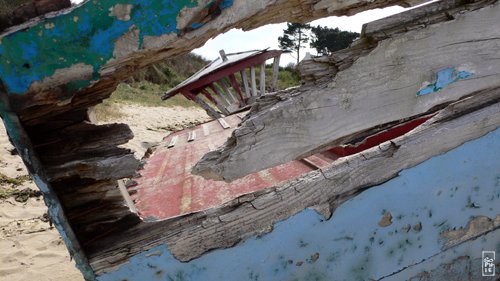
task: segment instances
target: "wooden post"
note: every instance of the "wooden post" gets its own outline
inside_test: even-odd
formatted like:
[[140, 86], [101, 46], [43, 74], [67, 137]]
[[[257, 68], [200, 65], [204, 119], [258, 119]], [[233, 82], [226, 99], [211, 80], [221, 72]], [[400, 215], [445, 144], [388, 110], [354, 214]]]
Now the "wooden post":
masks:
[[227, 95], [228, 99], [230, 99], [230, 104], [238, 103], [238, 101], [231, 92], [228, 86], [224, 80], [224, 78], [216, 82], [218, 83], [218, 84], [226, 95]]
[[225, 107], [221, 105], [220, 101], [218, 101], [219, 97], [212, 96], [208, 90], [208, 89], [204, 88], [206, 89], [202, 89], [201, 92], [207, 99], [211, 100], [222, 113], [227, 116], [229, 113], [225, 108]]
[[228, 60], [228, 59], [226, 55], [224, 50], [222, 48], [219, 52], [221, 58], [223, 62], [229, 61]]
[[271, 86], [271, 91], [273, 91], [273, 92], [277, 90], [277, 79], [278, 81], [279, 68], [280, 56], [278, 56], [274, 58], [273, 65], [272, 79]]
[[216, 88], [218, 87], [214, 84], [210, 84], [209, 87], [214, 93], [215, 95], [215, 97], [219, 97], [220, 102], [221, 106], [225, 107], [230, 105], [230, 102], [224, 94]]
[[253, 97], [257, 96], [257, 92], [256, 79], [255, 70], [254, 66], [251, 66], [251, 78], [252, 90], [251, 94]]
[[138, 211], [129, 193], [126, 188], [123, 180], [117, 180], [118, 184], [119, 190], [124, 199], [124, 200], [126, 204], [130, 209], [133, 213], [138, 213]]
[[246, 96], [247, 98], [251, 97], [251, 94], [250, 89], [248, 83], [248, 79], [245, 68], [244, 69], [240, 71], [240, 76], [241, 74], [243, 84], [245, 91]]
[[216, 105], [217, 105], [218, 102], [212, 96], [206, 89], [201, 89], [199, 92], [203, 94], [207, 99]]
[[182, 94], [189, 99], [192, 100], [198, 104], [204, 109], [205, 109], [208, 115], [215, 119], [218, 119], [222, 117], [220, 114], [204, 101], [198, 96], [193, 94], [190, 92], [183, 92]]
[[243, 106], [245, 105], [245, 101], [241, 91], [241, 88], [236, 79], [235, 75], [234, 74], [230, 74], [232, 75], [229, 75], [229, 79], [233, 88], [234, 88], [238, 95], [240, 99], [240, 105]]
[[265, 93], [265, 75], [266, 77], [265, 70], [265, 61], [261, 64], [260, 69], [260, 95], [264, 95]]

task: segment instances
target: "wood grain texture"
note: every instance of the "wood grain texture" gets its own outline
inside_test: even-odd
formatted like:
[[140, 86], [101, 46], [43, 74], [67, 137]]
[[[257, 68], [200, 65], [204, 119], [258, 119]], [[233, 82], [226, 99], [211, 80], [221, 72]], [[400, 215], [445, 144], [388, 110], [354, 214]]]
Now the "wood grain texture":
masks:
[[[404, 119], [435, 110], [442, 105], [459, 99], [475, 91], [500, 85], [500, 35], [499, 28], [500, 4], [496, 4], [477, 10], [461, 13], [453, 20], [410, 31], [379, 42], [376, 48], [366, 55], [359, 58], [348, 68], [337, 73], [335, 77], [321, 84], [276, 94], [274, 102], [267, 98], [264, 106], [257, 105], [224, 146], [206, 155], [193, 169], [193, 173], [212, 179], [230, 181], [257, 171], [311, 155], [319, 151], [353, 140], [361, 132], [382, 124]], [[447, 69], [456, 73], [463, 71], [470, 75], [465, 79], [458, 79], [424, 96], [416, 96], [419, 91], [441, 79], [441, 72]]]
[[[112, 58], [99, 69], [100, 78], [92, 83], [89, 87], [77, 91], [67, 90], [66, 85], [75, 81], [92, 79], [92, 69], [78, 69], [78, 64], [72, 65], [71, 70], [61, 70], [57, 79], [44, 79], [32, 87], [22, 95], [15, 97], [12, 104], [16, 113], [21, 113], [23, 121], [33, 123], [42, 123], [44, 118], [79, 108], [85, 108], [98, 104], [104, 99], [108, 98], [115, 89], [119, 82], [129, 77], [131, 73], [144, 67], [171, 57], [183, 54], [203, 45], [208, 40], [233, 28], [240, 28], [244, 30], [250, 30], [267, 24], [288, 21], [303, 22], [331, 15], [339, 15], [351, 14], [374, 8], [396, 5], [414, 5], [417, 1], [383, 0], [372, 1], [362, 0], [355, 0], [340, 4], [336, 2], [332, 3], [327, 7], [314, 7], [320, 0], [297, 0], [285, 1], [263, 0], [251, 2], [241, 0], [233, 2], [231, 8], [227, 9], [221, 16], [214, 18], [198, 29], [188, 31], [177, 36], [173, 34], [166, 34], [162, 36], [149, 36], [139, 51], [127, 41], [119, 42], [124, 46], [119, 46], [120, 56]], [[187, 9], [179, 18], [180, 28], [197, 16], [198, 9]], [[39, 19], [16, 27], [11, 32], [19, 31], [27, 27], [44, 23]], [[8, 33], [3, 33], [0, 37], [5, 37]], [[67, 101], [63, 105], [60, 101]]]
[[3, 7], [0, 8], [0, 32], [1, 32], [10, 27], [21, 24], [32, 19], [37, 17], [42, 16], [47, 13], [60, 10], [71, 7], [71, 0], [34, 0], [12, 1], [12, 4], [10, 0], [0, 2]]
[[272, 73], [271, 84], [271, 91], [276, 91], [277, 89], [277, 83], [279, 71], [279, 68], [280, 56], [276, 57], [275, 57], [273, 61]]
[[143, 223], [119, 233], [110, 236], [89, 246], [91, 265], [98, 274], [112, 269], [127, 260], [131, 256], [163, 243], [167, 244], [174, 256], [182, 261], [189, 261], [213, 249], [230, 247], [254, 235], [271, 231], [274, 224], [291, 216], [307, 208], [312, 208], [329, 218], [333, 210], [349, 198], [370, 187], [386, 181], [396, 176], [401, 170], [412, 167], [436, 155], [443, 153], [468, 141], [478, 138], [500, 126], [500, 87], [481, 91], [448, 106], [431, 119], [408, 134], [358, 154], [338, 160], [328, 167], [314, 171], [285, 184], [241, 196], [220, 207], [202, 212], [159, 222]]

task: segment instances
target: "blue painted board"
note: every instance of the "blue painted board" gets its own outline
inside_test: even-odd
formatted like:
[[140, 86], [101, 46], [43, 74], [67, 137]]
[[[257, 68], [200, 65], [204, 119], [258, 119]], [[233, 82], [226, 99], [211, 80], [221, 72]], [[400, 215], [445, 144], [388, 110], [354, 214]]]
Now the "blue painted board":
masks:
[[[98, 277], [98, 281], [168, 280], [359, 280], [378, 279], [440, 254], [444, 244], [440, 234], [455, 227], [465, 227], [473, 216], [486, 216], [493, 218], [500, 213], [500, 128], [481, 138], [467, 143], [445, 154], [433, 158], [413, 168], [401, 172], [399, 176], [379, 186], [369, 189], [340, 206], [327, 222], [313, 210], [306, 210], [276, 225], [271, 233], [250, 239], [232, 248], [213, 251], [187, 263], [177, 261], [164, 245], [136, 256], [117, 270]], [[466, 252], [480, 258], [482, 243], [471, 244]], [[391, 226], [381, 227], [378, 223], [386, 212], [390, 212], [393, 218]], [[486, 245], [500, 251], [500, 237], [493, 235], [493, 240]], [[413, 228], [407, 232], [403, 229], [408, 225]], [[422, 227], [419, 231], [414, 226], [420, 223]]]

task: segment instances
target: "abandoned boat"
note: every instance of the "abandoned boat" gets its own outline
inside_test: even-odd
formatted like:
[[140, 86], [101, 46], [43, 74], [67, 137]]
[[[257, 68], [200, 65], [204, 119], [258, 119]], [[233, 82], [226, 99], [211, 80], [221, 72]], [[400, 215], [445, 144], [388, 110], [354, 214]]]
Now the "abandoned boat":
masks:
[[[423, 4], [426, 0], [357, 0], [340, 2], [332, 0], [245, 1], [123, 0], [87, 1], [71, 8], [48, 1], [27, 1], [15, 14], [17, 19], [0, 21], [8, 26], [0, 36], [0, 113], [11, 139], [44, 196], [51, 217], [86, 280], [112, 281], [135, 280], [494, 280], [499, 273], [500, 229], [500, 48], [500, 3], [494, 0], [442, 0], [364, 25], [360, 40], [347, 49], [300, 63], [303, 85], [256, 97], [257, 85], [233, 85], [235, 69], [209, 80], [194, 79], [164, 96], [179, 93], [208, 107], [214, 121], [168, 136], [152, 156], [142, 164], [131, 151], [118, 146], [134, 137], [126, 124], [96, 125], [90, 119], [87, 110], [109, 96], [120, 82], [137, 69], [196, 48], [214, 36], [233, 28], [251, 29], [270, 23], [289, 21], [304, 22], [331, 15], [350, 15], [366, 10], [395, 5], [408, 7]], [[120, 180], [132, 177], [135, 182], [124, 189]], [[247, 106], [255, 96], [256, 101], [246, 113]], [[258, 56], [269, 52], [251, 53]]]

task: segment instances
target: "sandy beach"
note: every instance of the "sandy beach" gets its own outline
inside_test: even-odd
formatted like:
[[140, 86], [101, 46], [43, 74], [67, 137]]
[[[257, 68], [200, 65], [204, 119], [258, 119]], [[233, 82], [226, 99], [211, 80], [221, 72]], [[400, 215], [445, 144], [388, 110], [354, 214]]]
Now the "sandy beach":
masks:
[[[0, 173], [10, 178], [18, 178], [21, 183], [17, 185], [3, 182], [0, 177], [0, 189], [16, 192], [20, 190], [28, 189], [33, 191], [24, 193], [29, 196], [11, 196], [5, 199], [0, 199], [0, 280], [17, 281], [33, 280], [40, 281], [62, 280], [79, 281], [84, 279], [71, 260], [64, 244], [58, 233], [49, 223], [46, 207], [41, 196], [36, 194], [37, 188], [31, 180], [26, 177], [28, 173], [19, 156], [12, 153], [13, 147], [9, 142], [2, 122], [0, 122]], [[136, 137], [124, 146], [132, 149], [136, 152], [136, 157], [141, 158], [148, 147], [160, 141], [172, 131], [195, 125], [210, 120], [203, 110], [198, 108], [164, 107], [148, 107], [133, 105], [121, 105], [120, 109], [124, 116], [117, 120], [113, 120], [105, 123], [125, 123], [129, 125]]]

